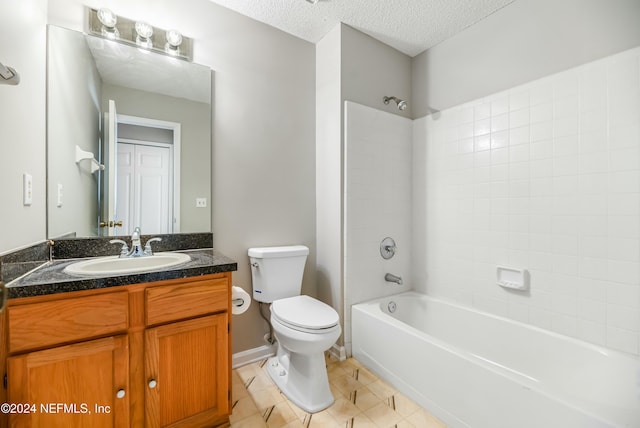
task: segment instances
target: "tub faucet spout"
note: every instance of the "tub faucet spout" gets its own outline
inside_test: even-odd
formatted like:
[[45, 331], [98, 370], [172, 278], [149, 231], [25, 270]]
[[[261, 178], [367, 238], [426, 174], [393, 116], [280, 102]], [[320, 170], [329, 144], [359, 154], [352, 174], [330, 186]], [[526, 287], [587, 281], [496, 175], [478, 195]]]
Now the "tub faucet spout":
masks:
[[385, 281], [390, 282], [397, 283], [395, 284], [402, 285], [403, 283], [402, 278], [398, 276], [394, 275], [390, 273], [386, 273], [385, 276]]

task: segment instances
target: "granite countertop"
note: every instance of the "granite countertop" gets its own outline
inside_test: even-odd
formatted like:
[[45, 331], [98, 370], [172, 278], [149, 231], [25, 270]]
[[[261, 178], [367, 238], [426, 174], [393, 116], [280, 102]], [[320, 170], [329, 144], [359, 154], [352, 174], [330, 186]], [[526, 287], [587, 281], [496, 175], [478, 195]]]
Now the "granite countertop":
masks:
[[155, 271], [117, 276], [93, 277], [82, 277], [69, 275], [63, 271], [65, 267], [81, 259], [53, 259], [42, 264], [37, 268], [7, 284], [8, 298], [17, 298], [37, 296], [61, 293], [84, 290], [95, 289], [181, 278], [185, 278], [237, 270], [237, 262], [212, 249], [207, 249], [194, 249], [182, 251], [175, 251], [187, 254], [191, 257], [191, 261], [171, 268]]

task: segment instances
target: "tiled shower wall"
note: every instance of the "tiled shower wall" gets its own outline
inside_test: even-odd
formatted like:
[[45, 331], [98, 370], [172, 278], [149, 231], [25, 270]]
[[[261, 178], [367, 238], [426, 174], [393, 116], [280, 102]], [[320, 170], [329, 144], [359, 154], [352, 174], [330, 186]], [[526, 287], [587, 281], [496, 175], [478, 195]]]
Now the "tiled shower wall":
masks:
[[[345, 106], [344, 231], [344, 335], [346, 348], [350, 353], [351, 333], [351, 305], [357, 303], [412, 289], [410, 264], [411, 260], [411, 184], [412, 120], [351, 102], [346, 102]], [[396, 255], [387, 261], [380, 256], [380, 243], [387, 236], [395, 238], [398, 249]], [[403, 277], [403, 286], [385, 282], [384, 277], [386, 272]]]
[[[549, 330], [634, 354], [639, 354], [640, 328], [640, 47], [413, 121], [413, 281], [416, 289]], [[496, 285], [496, 268], [501, 265], [529, 270], [531, 289], [526, 292], [508, 291]]]

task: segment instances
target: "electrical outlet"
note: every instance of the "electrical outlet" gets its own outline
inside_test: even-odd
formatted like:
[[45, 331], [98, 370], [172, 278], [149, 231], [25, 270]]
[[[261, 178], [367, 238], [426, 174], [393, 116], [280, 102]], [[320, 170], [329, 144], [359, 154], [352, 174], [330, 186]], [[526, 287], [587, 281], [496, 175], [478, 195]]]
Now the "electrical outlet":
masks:
[[203, 208], [207, 207], [207, 198], [196, 198], [196, 207], [199, 208]]
[[23, 173], [23, 206], [31, 206], [33, 201], [33, 179], [31, 175], [27, 173]]

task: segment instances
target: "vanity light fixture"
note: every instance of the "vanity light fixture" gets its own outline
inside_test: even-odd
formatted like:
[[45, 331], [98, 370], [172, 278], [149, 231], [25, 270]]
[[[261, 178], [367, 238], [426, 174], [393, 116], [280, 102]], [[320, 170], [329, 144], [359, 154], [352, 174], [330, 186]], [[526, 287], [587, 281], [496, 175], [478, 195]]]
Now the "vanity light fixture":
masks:
[[143, 20], [136, 21], [116, 15], [110, 10], [105, 8], [97, 9], [87, 7], [87, 33], [126, 44], [132, 45], [141, 49], [159, 53], [192, 62], [193, 40], [184, 36], [177, 30], [168, 30], [153, 26]]

